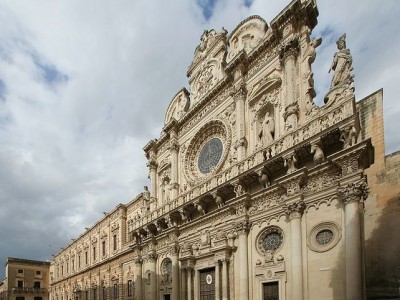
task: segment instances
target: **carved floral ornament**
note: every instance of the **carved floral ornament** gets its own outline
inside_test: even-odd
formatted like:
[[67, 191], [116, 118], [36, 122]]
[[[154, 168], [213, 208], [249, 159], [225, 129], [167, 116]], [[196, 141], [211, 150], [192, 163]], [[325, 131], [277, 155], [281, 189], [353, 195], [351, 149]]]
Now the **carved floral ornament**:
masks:
[[285, 211], [290, 220], [297, 218], [301, 218], [302, 215], [305, 208], [306, 208], [306, 203], [305, 205], [304, 201], [297, 201], [286, 206]]

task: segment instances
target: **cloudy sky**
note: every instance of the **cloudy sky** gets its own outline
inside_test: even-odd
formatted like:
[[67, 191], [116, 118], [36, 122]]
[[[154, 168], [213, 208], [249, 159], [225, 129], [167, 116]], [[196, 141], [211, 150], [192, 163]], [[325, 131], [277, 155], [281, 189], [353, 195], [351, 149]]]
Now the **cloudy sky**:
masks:
[[[158, 137], [168, 104], [177, 91], [183, 87], [188, 87], [186, 73], [203, 30], [224, 27], [230, 32], [242, 19], [257, 13], [269, 23], [290, 1], [244, 0], [121, 0], [117, 1], [105, 0], [0, 0], [0, 263], [5, 263], [7, 256], [46, 260], [99, 219], [104, 211], [110, 211], [119, 203], [127, 203], [148, 185], [146, 162], [142, 148], [151, 139]], [[400, 103], [397, 95], [400, 76], [400, 6], [397, 0], [371, 0], [367, 1], [321, 0], [319, 4], [319, 22], [312, 35], [323, 38], [314, 68], [318, 96], [315, 102], [320, 103], [330, 84], [331, 75], [327, 73], [336, 49], [335, 41], [342, 33], [347, 32], [347, 44], [353, 55], [357, 99], [361, 99], [380, 88], [384, 89], [386, 152], [390, 153], [400, 149]], [[4, 275], [1, 264], [0, 279]]]

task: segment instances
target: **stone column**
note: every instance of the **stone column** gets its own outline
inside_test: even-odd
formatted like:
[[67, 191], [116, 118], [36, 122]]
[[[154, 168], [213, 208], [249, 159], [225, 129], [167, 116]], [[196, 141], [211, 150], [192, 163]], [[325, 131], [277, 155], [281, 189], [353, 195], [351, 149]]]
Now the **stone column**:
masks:
[[[187, 281], [186, 276], [187, 273], [185, 268], [181, 269], [181, 284], [182, 282], [180, 292], [181, 298], [177, 298], [180, 299], [186, 299], [186, 293], [185, 286]], [[174, 299], [173, 299], [171, 300], [176, 300]]]
[[235, 224], [236, 230], [238, 234], [238, 255], [239, 264], [238, 268], [239, 272], [239, 300], [249, 300], [249, 278], [248, 273], [249, 275], [248, 266], [248, 244], [247, 239], [248, 241], [247, 235], [249, 231], [250, 225], [249, 220], [244, 220]]
[[187, 272], [187, 300], [192, 300], [192, 268], [193, 267], [189, 266], [186, 268]]
[[219, 260], [216, 260], [215, 263], [215, 300], [221, 300], [220, 295], [220, 267]]
[[155, 201], [155, 200], [157, 197], [157, 179], [156, 175], [157, 171], [157, 164], [155, 160], [149, 160], [148, 164], [146, 165], [149, 167], [151, 186], [150, 194], [151, 196], [151, 201]]
[[346, 292], [347, 299], [355, 300], [359, 300], [363, 299], [363, 286], [362, 249], [362, 245], [360, 200], [368, 198], [368, 186], [364, 177], [356, 182], [347, 184], [347, 185], [338, 189], [341, 200], [344, 206], [345, 222], [345, 256]]
[[302, 242], [301, 221], [301, 217], [303, 212], [305, 208], [305, 204], [302, 200], [297, 202], [293, 203], [288, 206], [286, 212], [288, 216], [290, 225], [290, 263], [291, 261], [290, 270], [291, 278], [290, 282], [291, 294], [291, 299], [296, 300], [303, 300], [303, 274], [302, 251]]
[[148, 254], [148, 255], [150, 275], [150, 299], [148, 300], [157, 300], [157, 270], [156, 266], [157, 258], [157, 254], [153, 251]]
[[281, 62], [284, 67], [286, 78], [286, 104], [284, 113], [285, 125], [285, 129], [288, 131], [293, 130], [297, 128], [298, 117], [298, 113], [299, 107], [297, 103], [296, 82], [296, 61], [299, 51], [298, 39], [293, 39], [282, 46], [280, 56]]
[[195, 269], [194, 270], [194, 275], [193, 292], [194, 292], [193, 299], [195, 300], [199, 300], [200, 291], [199, 287], [200, 283], [199, 276], [199, 271]]
[[142, 300], [143, 299], [142, 284], [142, 259], [139, 257], [134, 260], [135, 266], [135, 273], [136, 281], [135, 283], [136, 297], [138, 300]]
[[172, 300], [179, 299], [180, 284], [179, 275], [179, 267], [178, 254], [179, 248], [176, 246], [174, 246], [172, 250], [172, 260], [171, 258], [172, 264]]
[[241, 83], [239, 87], [235, 89], [232, 95], [236, 103], [236, 134], [237, 140], [235, 146], [237, 150], [237, 158], [239, 162], [245, 158], [247, 143], [245, 135], [245, 105], [246, 91], [245, 84]]
[[228, 265], [228, 259], [224, 258], [223, 260], [222, 258], [222, 300], [228, 300], [229, 295], [228, 288], [228, 268], [227, 263]]
[[179, 146], [177, 138], [177, 134], [175, 130], [173, 128], [170, 133], [170, 144], [171, 166], [171, 180], [170, 184], [171, 190], [171, 199], [175, 199], [178, 195], [179, 190], [178, 179], [178, 156]]

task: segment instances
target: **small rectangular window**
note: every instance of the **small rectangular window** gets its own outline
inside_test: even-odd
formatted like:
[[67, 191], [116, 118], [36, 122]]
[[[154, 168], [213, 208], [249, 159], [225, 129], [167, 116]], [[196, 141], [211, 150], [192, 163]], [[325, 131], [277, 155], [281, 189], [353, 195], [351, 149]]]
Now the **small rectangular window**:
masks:
[[78, 269], [82, 268], [81, 267], [81, 257], [79, 254], [78, 259]]
[[24, 281], [20, 280], [18, 280], [17, 285], [18, 288], [23, 288], [24, 286]]
[[25, 272], [21, 269], [18, 269], [17, 272], [18, 274], [22, 274]]
[[20, 297], [16, 297], [16, 300], [25, 300], [25, 297], [19, 296]]
[[96, 247], [93, 247], [93, 261], [97, 260], [96, 259]]
[[127, 290], [128, 288], [127, 294], [128, 292], [128, 297], [132, 297], [132, 280], [128, 280], [127, 285]]
[[117, 249], [117, 235], [113, 235], [113, 250], [116, 251]]
[[118, 298], [118, 285], [116, 284], [114, 284], [113, 289], [113, 298], [116, 299]]
[[102, 255], [105, 256], [106, 254], [106, 242], [104, 241], [102, 241]]
[[39, 270], [37, 270], [36, 273], [36, 275], [41, 275], [41, 271]]
[[88, 265], [88, 253], [86, 250], [85, 255], [85, 264]]
[[41, 286], [40, 281], [35, 281], [34, 284], [34, 286], [32, 287], [36, 288], [40, 288]]

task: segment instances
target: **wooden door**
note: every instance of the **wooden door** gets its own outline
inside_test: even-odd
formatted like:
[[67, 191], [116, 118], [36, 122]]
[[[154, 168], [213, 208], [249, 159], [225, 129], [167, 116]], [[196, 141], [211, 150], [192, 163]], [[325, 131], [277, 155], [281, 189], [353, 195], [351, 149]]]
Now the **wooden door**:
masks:
[[279, 286], [278, 282], [271, 282], [267, 283], [263, 283], [263, 300], [279, 300]]
[[215, 298], [215, 269], [214, 268], [200, 271], [200, 300], [214, 300]]

